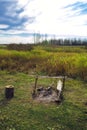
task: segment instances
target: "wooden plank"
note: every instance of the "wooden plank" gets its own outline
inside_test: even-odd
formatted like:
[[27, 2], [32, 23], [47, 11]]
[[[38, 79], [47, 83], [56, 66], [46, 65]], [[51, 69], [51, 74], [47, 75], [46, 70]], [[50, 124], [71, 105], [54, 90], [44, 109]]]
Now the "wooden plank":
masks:
[[[64, 77], [67, 78], [69, 77], [65, 76], [39, 76], [38, 74], [38, 78], [48, 78], [59, 79], [63, 79]], [[35, 77], [36, 79], [36, 75], [30, 75], [28, 76]]]

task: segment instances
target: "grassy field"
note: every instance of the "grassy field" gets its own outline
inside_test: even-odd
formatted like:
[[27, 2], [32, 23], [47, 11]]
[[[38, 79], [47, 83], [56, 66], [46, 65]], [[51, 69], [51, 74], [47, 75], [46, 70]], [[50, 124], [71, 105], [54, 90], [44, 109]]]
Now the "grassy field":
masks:
[[[29, 51], [25, 51], [7, 50], [5, 46], [5, 48], [1, 47], [0, 50], [0, 130], [86, 130], [87, 128], [87, 73], [87, 49], [83, 46], [74, 47], [66, 46], [59, 47], [53, 46], [42, 46], [38, 45], [40, 46], [34, 46], [33, 50]], [[71, 78], [66, 79], [64, 91], [64, 101], [59, 105], [51, 103], [50, 104], [44, 103], [39, 103], [33, 100], [32, 97], [32, 92], [35, 81], [35, 77], [34, 76], [30, 76], [30, 74], [37, 75], [35, 74], [42, 75], [49, 75], [53, 76], [66, 75]], [[6, 100], [5, 97], [5, 86], [10, 84], [15, 86], [14, 87], [14, 98], [10, 100]], [[57, 79], [49, 79], [43, 78], [45, 79], [39, 79], [38, 82], [38, 86], [42, 85], [42, 86], [46, 87], [48, 86], [54, 82], [56, 88]]]
[[1, 49], [0, 52], [0, 69], [2, 70], [6, 70], [10, 72], [22, 72], [29, 73], [33, 71], [33, 72], [41, 74], [41, 73], [47, 75], [53, 75], [57, 76], [60, 75], [64, 75], [64, 74], [70, 77], [78, 78], [76, 77], [83, 79], [81, 80], [87, 81], [87, 49], [83, 46], [77, 46], [79, 47], [71, 46], [64, 46], [60, 47], [52, 46], [42, 46], [38, 45], [40, 46], [34, 46], [33, 50], [29, 51], [19, 51], [13, 50]]
[[[64, 100], [61, 105], [53, 104], [46, 104], [38, 103], [32, 99], [31, 93], [32, 93], [33, 88], [35, 80], [35, 78], [30, 76], [27, 74], [21, 73], [9, 74], [8, 72], [2, 71], [0, 73], [0, 130], [86, 130], [87, 128], [87, 83], [78, 80], [68, 79], [66, 80], [64, 94]], [[15, 93], [15, 95], [13, 99], [11, 100], [7, 100], [6, 101], [4, 93], [5, 87], [6, 85], [10, 84], [14, 85]], [[38, 85], [41, 84], [44, 86], [49, 86], [50, 83], [53, 82], [52, 79], [41, 79], [38, 81]], [[53, 78], [54, 82], [56, 82], [55, 78], [54, 80]]]

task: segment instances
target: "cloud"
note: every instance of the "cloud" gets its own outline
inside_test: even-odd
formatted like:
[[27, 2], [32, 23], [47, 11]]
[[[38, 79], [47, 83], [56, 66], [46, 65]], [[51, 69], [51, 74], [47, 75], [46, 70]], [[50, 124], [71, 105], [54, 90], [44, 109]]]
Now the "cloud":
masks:
[[[77, 2], [77, 0], [64, 0], [66, 1], [60, 0], [54, 0], [50, 1], [48, 0], [48, 1], [46, 0], [42, 1], [38, 0], [34, 0], [34, 1], [29, 3], [26, 7], [24, 12], [20, 14], [22, 15], [22, 16], [26, 14], [30, 14], [28, 15], [36, 17], [35, 20], [35, 22], [30, 24], [26, 23], [25, 27], [27, 31], [28, 30], [31, 29], [36, 31], [34, 32], [40, 31], [42, 33], [55, 33], [59, 34], [60, 33], [64, 34], [62, 33], [68, 34], [70, 31], [70, 35], [72, 30], [73, 33], [73, 29], [75, 34], [75, 28], [78, 28], [78, 26], [83, 25], [85, 24], [83, 23], [85, 23], [87, 19], [86, 15], [82, 14], [82, 16], [80, 15], [82, 10], [80, 9], [83, 9], [83, 5], [82, 7], [81, 4], [85, 5], [86, 4], [84, 0], [84, 4], [83, 2]], [[77, 6], [78, 4], [78, 8], [77, 10]]]
[[73, 4], [71, 4], [65, 7], [66, 8], [68, 8], [72, 11], [77, 11], [77, 13], [75, 13], [75, 16], [82, 15], [87, 15], [87, 1], [85, 2], [76, 2]]
[[15, 36], [11, 35], [13, 36], [10, 35], [10, 37], [8, 34], [7, 38], [4, 34], [4, 36], [0, 36], [0, 43], [8, 44], [11, 43], [32, 43], [34, 40], [33, 36], [29, 37], [25, 37], [17, 36], [13, 35]]
[[20, 18], [20, 14], [24, 11], [24, 8], [23, 8], [18, 5], [18, 1], [16, 0], [11, 1], [13, 0], [2, 0], [4, 1], [1, 0], [0, 3], [0, 24], [5, 24], [9, 25], [9, 29], [8, 27], [9, 31], [12, 27], [14, 30], [15, 26], [17, 28], [18, 26], [18, 28], [23, 26], [24, 23], [26, 23], [26, 21], [31, 20], [33, 20], [33, 18], [28, 16], [29, 15], [25, 15], [21, 17]]
[[0, 24], [0, 29], [5, 29], [9, 27], [8, 25], [4, 24]]
[[55, 34], [61, 36], [61, 37], [64, 36], [70, 37], [71, 36], [76, 36], [82, 37], [80, 36], [86, 37], [87, 33], [87, 0], [25, 0], [0, 0], [0, 30], [1, 35], [3, 34], [7, 39], [8, 37], [8, 35], [16, 36], [20, 37], [21, 43], [23, 40], [23, 38], [27, 38], [29, 35], [29, 38], [31, 34], [37, 32], [35, 33], [39, 32], [43, 34]]

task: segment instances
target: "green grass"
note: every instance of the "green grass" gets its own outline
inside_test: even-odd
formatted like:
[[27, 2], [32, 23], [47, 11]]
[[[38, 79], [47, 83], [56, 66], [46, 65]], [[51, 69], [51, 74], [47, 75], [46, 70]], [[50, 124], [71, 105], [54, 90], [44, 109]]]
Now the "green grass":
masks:
[[[35, 80], [35, 78], [27, 74], [21, 73], [16, 73], [10, 74], [9, 72], [5, 71], [1, 71], [0, 74], [0, 130], [86, 130], [87, 128], [86, 121], [87, 123], [87, 105], [84, 103], [87, 103], [87, 83], [79, 80], [69, 79], [66, 80], [64, 92], [64, 100], [61, 105], [51, 104], [44, 104], [33, 101], [31, 95]], [[14, 85], [15, 93], [14, 98], [10, 100], [6, 100], [5, 97], [4, 90], [5, 92], [5, 86], [10, 84]], [[58, 80], [52, 79], [39, 79], [38, 84], [45, 86], [49, 86], [52, 82], [56, 82]]]
[[61, 46], [51, 45], [47, 45], [45, 46], [39, 46], [35, 47], [35, 49], [38, 48], [36, 49], [44, 50], [48, 52], [61, 52], [74, 53], [76, 52], [77, 53], [87, 52], [87, 50], [85, 46]]
[[24, 72], [29, 73], [33, 71], [34, 73], [34, 71], [41, 74], [52, 75], [63, 75], [65, 70], [65, 74], [69, 76], [70, 77], [77, 77], [82, 79], [85, 81], [87, 81], [87, 51], [84, 46], [77, 46], [79, 47], [71, 46], [60, 46], [59, 47], [53, 46], [55, 47], [49, 46], [35, 46], [33, 50], [29, 51], [17, 51], [12, 50], [0, 49], [0, 69], [3, 70], [7, 70], [11, 72]]
[[[0, 49], [0, 69], [4, 71], [0, 71], [0, 130], [86, 130], [87, 128], [86, 121], [87, 123], [87, 48], [86, 50], [84, 46], [73, 47], [67, 46], [35, 46], [33, 50], [24, 52], [25, 51], [20, 51], [7, 50], [3, 48]], [[46, 104], [38, 103], [33, 100], [31, 95], [33, 88], [35, 80], [35, 77], [29, 76], [29, 74], [52, 75], [63, 75], [65, 70], [66, 75], [70, 77], [74, 77], [74, 79], [67, 79], [65, 84], [64, 95], [64, 100], [61, 105], [53, 104]], [[15, 93], [14, 98], [11, 100], [6, 100], [5, 97], [5, 86], [10, 84], [14, 85]], [[38, 82], [38, 86], [42, 86], [46, 87], [54, 83], [54, 84], [56, 88], [57, 79], [49, 79], [43, 78], [45, 79], [39, 79]]]

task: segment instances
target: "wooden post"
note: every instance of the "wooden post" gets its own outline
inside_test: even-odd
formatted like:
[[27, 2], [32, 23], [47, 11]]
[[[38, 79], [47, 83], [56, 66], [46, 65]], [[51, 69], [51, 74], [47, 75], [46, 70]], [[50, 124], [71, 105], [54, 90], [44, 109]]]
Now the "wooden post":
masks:
[[65, 86], [65, 76], [64, 74], [63, 81], [63, 90]]
[[32, 95], [33, 99], [36, 95], [36, 90], [38, 77], [37, 75], [35, 79], [35, 84]]
[[65, 86], [65, 74], [63, 78], [62, 90], [61, 94], [61, 98], [63, 101], [64, 97], [63, 93]]
[[5, 97], [8, 99], [10, 99], [14, 97], [14, 86], [10, 85], [9, 85], [5, 87]]

